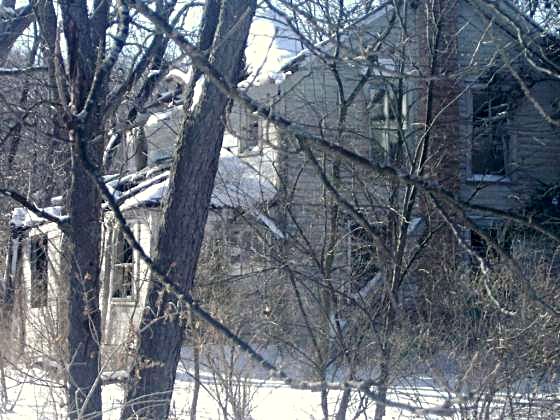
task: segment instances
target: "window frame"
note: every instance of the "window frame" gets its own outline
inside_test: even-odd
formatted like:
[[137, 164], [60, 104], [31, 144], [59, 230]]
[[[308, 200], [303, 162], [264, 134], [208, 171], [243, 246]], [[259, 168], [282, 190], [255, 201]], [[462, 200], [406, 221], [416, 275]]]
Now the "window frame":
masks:
[[487, 84], [480, 83], [478, 84], [473, 84], [469, 90], [469, 117], [470, 126], [468, 164], [468, 181], [475, 182], [487, 182], [498, 183], [503, 182], [507, 183], [511, 181], [510, 172], [512, 157], [512, 153], [513, 137], [508, 129], [508, 120], [511, 111], [510, 104], [505, 101], [497, 106], [503, 107], [506, 104], [505, 115], [502, 117], [497, 117], [494, 119], [491, 114], [491, 105], [488, 105], [490, 125], [499, 124], [499, 127], [490, 127], [492, 139], [496, 137], [493, 131], [500, 130], [501, 132], [500, 139], [502, 150], [503, 167], [498, 170], [491, 170], [481, 171], [475, 170], [475, 166], [479, 166], [475, 161], [475, 136], [477, 135], [476, 110], [475, 111], [476, 102], [475, 97], [478, 95], [488, 95], [488, 102], [493, 101], [491, 95], [493, 91]]
[[[390, 103], [396, 99], [394, 86], [388, 78], [383, 78], [381, 84], [370, 84], [369, 91], [368, 119], [370, 127], [370, 138], [373, 140], [370, 144], [370, 161], [375, 159], [374, 147], [377, 146], [383, 150], [384, 155], [383, 159], [385, 164], [390, 164], [395, 158], [398, 152], [399, 138], [399, 131], [408, 129], [408, 115], [409, 93], [403, 83], [403, 89], [400, 107], [402, 127], [399, 128], [396, 115], [391, 115], [393, 110]], [[383, 111], [382, 118], [375, 118], [371, 111], [375, 106], [380, 104], [381, 100]], [[383, 96], [379, 102], [374, 102], [375, 97], [381, 90]], [[381, 132], [379, 137], [374, 133]]]
[[[137, 259], [137, 253], [126, 239], [119, 225], [113, 228], [111, 268], [111, 286], [109, 292], [112, 301], [130, 301], [135, 299], [137, 295], [137, 269], [136, 265]], [[138, 229], [138, 224], [131, 224], [130, 227], [133, 232], [137, 233]], [[125, 275], [130, 277], [129, 283], [124, 281]], [[122, 261], [121, 258], [126, 258], [128, 261]], [[120, 248], [126, 244], [126, 248]], [[127, 283], [131, 284], [128, 289]]]

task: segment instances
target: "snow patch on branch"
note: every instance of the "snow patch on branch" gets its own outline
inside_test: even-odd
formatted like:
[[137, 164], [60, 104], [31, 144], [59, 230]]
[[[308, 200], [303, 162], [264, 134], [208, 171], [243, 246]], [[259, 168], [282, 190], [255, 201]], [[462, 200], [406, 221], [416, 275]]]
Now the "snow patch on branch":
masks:
[[[20, 206], [12, 211], [10, 223], [13, 228], [27, 228], [39, 225], [50, 221], [40, 216], [28, 209]], [[63, 210], [63, 206], [52, 206], [37, 209], [57, 219], [61, 224], [65, 218], [62, 214]]]
[[8, 19], [12, 19], [17, 17], [17, 13], [14, 8], [3, 6], [5, 5], [0, 5], [0, 18]]

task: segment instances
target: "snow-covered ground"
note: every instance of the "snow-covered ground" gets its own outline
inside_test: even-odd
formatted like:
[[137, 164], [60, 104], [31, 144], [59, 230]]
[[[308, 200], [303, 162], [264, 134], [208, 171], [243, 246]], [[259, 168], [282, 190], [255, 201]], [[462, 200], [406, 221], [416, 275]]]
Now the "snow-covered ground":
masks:
[[[292, 389], [277, 381], [261, 381], [255, 380], [239, 384], [239, 391], [247, 394], [244, 406], [237, 409], [244, 412], [247, 419], [279, 420], [294, 419], [308, 420], [322, 418], [319, 393], [305, 390]], [[12, 413], [0, 414], [0, 418], [8, 420], [30, 419], [65, 419], [63, 391], [61, 387], [29, 379], [24, 385], [17, 384], [12, 380], [8, 381], [10, 401], [15, 404]], [[202, 385], [197, 410], [197, 418], [203, 420], [224, 419], [220, 405], [225, 397], [224, 391], [216, 389], [216, 384], [210, 375], [205, 375]], [[181, 378], [176, 381], [172, 406], [175, 419], [188, 419], [192, 396], [193, 382], [180, 374]], [[123, 393], [122, 386], [115, 384], [103, 387], [104, 419], [118, 419]], [[395, 389], [399, 394], [392, 393], [391, 398], [411, 402], [420, 398], [426, 404], [441, 402], [441, 395], [435, 390], [428, 388]], [[389, 408], [385, 419], [402, 419], [427, 418], [412, 415], [404, 411]], [[333, 408], [340, 396], [339, 392], [332, 392], [330, 398]], [[372, 404], [367, 410], [368, 417], [363, 416], [359, 418], [372, 418], [374, 407]], [[33, 375], [42, 375], [38, 370], [34, 370]], [[233, 416], [233, 411], [230, 406], [229, 414]], [[355, 405], [350, 413], [357, 411]]]
[[[211, 360], [202, 356], [201, 385], [196, 417], [201, 420], [225, 419], [223, 407], [227, 405], [228, 419], [297, 420], [323, 419], [319, 392], [292, 388], [277, 380], [266, 379], [262, 369], [255, 369], [238, 354], [233, 357], [235, 370], [224, 369], [218, 360], [220, 356], [215, 352]], [[0, 419], [13, 420], [20, 419], [33, 420], [65, 419], [64, 391], [61, 385], [52, 381], [44, 371], [35, 368], [21, 371], [7, 370], [7, 380], [10, 412], [0, 412]], [[479, 406], [490, 403], [489, 418], [510, 418], [511, 409], [515, 409], [515, 419], [554, 419], [560, 410], [558, 394], [527, 400], [526, 396], [508, 397], [498, 394], [491, 400], [478, 400]], [[441, 407], [450, 395], [439, 388], [428, 378], [415, 377], [391, 388], [388, 399], [394, 402], [421, 408]], [[190, 352], [185, 351], [177, 373], [172, 405], [172, 419], [188, 419], [194, 385]], [[123, 387], [117, 383], [103, 386], [104, 419], [118, 419], [123, 397]], [[363, 408], [357, 394], [347, 414], [348, 419], [372, 419], [375, 409], [374, 403], [370, 402]], [[409, 411], [387, 406], [385, 419], [438, 419], [443, 417], [433, 413], [414, 414]], [[487, 418], [479, 412], [477, 417], [471, 408], [476, 406], [475, 400], [464, 403], [463, 407], [471, 407], [465, 418], [458, 412], [450, 418], [458, 419], [467, 418]], [[330, 391], [329, 396], [329, 412], [333, 414], [341, 396], [341, 391]], [[233, 354], [225, 352], [226, 359]]]
[[[274, 420], [299, 419], [306, 420], [323, 418], [319, 392], [292, 388], [277, 380], [267, 379], [263, 369], [256, 368], [242, 355], [237, 352], [231, 353], [227, 350], [218, 350], [213, 349], [210, 354], [203, 354], [201, 358], [201, 384], [197, 410], [197, 418], [203, 420], [224, 419], [223, 408], [225, 401], [229, 398], [228, 412], [229, 418]], [[12, 369], [7, 371], [7, 382], [10, 405], [14, 406], [10, 413], [0, 413], [0, 419], [12, 420], [21, 419], [65, 419], [64, 390], [60, 384], [53, 381], [43, 370], [35, 368], [16, 371]], [[191, 351], [185, 349], [177, 374], [172, 404], [173, 418], [180, 419], [189, 418], [193, 387]], [[434, 389], [429, 382], [416, 379], [414, 383], [393, 388], [389, 399], [422, 407], [441, 405], [446, 396]], [[117, 383], [103, 386], [104, 419], [118, 419], [123, 397], [123, 387]], [[408, 412], [388, 407], [386, 419], [401, 419], [424, 418], [412, 415]], [[331, 391], [329, 395], [330, 411], [334, 410], [341, 395], [341, 391]], [[361, 419], [372, 418], [375, 407], [370, 403], [365, 410], [368, 416], [362, 415]], [[354, 401], [348, 414], [354, 414], [359, 407], [359, 401]], [[233, 371], [223, 365], [224, 361], [233, 361]], [[297, 378], [297, 370], [288, 369], [286, 369]], [[231, 381], [226, 380], [231, 373]]]

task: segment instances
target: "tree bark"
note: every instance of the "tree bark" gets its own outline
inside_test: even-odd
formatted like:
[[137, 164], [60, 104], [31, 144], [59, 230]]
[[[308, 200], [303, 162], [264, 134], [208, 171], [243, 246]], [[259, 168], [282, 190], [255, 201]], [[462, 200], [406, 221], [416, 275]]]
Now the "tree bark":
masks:
[[[192, 287], [201, 246], [223, 138], [225, 109], [229, 99], [206, 80], [200, 102], [195, 108], [192, 117], [186, 117], [180, 135], [176, 159], [170, 179], [170, 189], [160, 229], [155, 258], [157, 266], [169, 275], [170, 280], [188, 291]], [[163, 419], [168, 417], [171, 396], [182, 344], [185, 324], [178, 317], [164, 318], [165, 310], [171, 305], [176, 305], [177, 297], [166, 293], [157, 274], [153, 273], [145, 307], [150, 309], [145, 311], [142, 321], [137, 354], [132, 366], [127, 387], [126, 404], [122, 413], [123, 419], [140, 417], [154, 419]], [[256, 6], [254, 0], [228, 0], [221, 2], [219, 19], [210, 59], [211, 64], [231, 83], [237, 83], [241, 71], [243, 54], [250, 25]]]
[[[72, 182], [70, 188], [70, 206], [71, 234], [67, 241], [67, 255], [72, 256], [68, 302], [68, 341], [69, 371], [68, 398], [70, 418], [101, 418], [102, 409], [100, 381], [98, 379], [100, 356], [101, 327], [99, 307], [100, 242], [101, 234], [101, 202], [99, 194], [95, 186], [88, 177], [76, 149], [81, 146], [74, 146], [72, 152]], [[81, 130], [72, 137], [73, 143], [90, 141]], [[100, 156], [103, 148], [97, 147], [91, 156]]]
[[[68, 301], [68, 369], [69, 373], [67, 393], [68, 403], [68, 417], [73, 418], [102, 418], [101, 388], [99, 378], [101, 328], [99, 306], [99, 290], [101, 227], [101, 197], [95, 185], [90, 179], [84, 163], [86, 157], [95, 167], [100, 167], [102, 156], [104, 123], [103, 106], [107, 83], [103, 83], [93, 99], [94, 104], [80, 121], [67, 115], [66, 126], [71, 145], [71, 183], [68, 195], [68, 204], [70, 220], [70, 228], [66, 238], [65, 249], [72, 260], [69, 276]], [[90, 18], [85, 2], [62, 1], [61, 6], [64, 33], [67, 43], [68, 57], [67, 62], [70, 112], [76, 114], [86, 106], [87, 96], [92, 86], [97, 65], [97, 51], [105, 49], [105, 35], [108, 12], [108, 1], [98, 5]]]

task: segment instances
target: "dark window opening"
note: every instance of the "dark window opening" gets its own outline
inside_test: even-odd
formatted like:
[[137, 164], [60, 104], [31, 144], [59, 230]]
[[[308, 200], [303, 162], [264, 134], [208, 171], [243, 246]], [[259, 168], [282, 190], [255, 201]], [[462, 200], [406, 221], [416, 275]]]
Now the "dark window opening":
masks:
[[46, 236], [42, 236], [31, 240], [30, 260], [31, 270], [31, 307], [34, 308], [43, 307], [47, 305], [48, 293], [48, 240]]
[[350, 226], [350, 263], [352, 280], [350, 290], [353, 293], [357, 292], [363, 288], [379, 271], [377, 249], [375, 245], [374, 239], [370, 233], [361, 226], [354, 224]]
[[473, 128], [472, 151], [472, 160], [471, 165], [473, 174], [490, 175], [506, 175], [506, 166], [507, 160], [509, 139], [505, 127], [508, 115], [509, 105], [505, 96], [489, 91], [473, 92]]
[[133, 264], [133, 249], [129, 242], [125, 238], [123, 233], [119, 229], [115, 243], [115, 258], [113, 284], [112, 297], [115, 298], [129, 298], [133, 296], [133, 283], [134, 279]]

